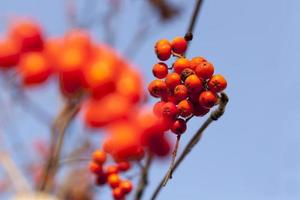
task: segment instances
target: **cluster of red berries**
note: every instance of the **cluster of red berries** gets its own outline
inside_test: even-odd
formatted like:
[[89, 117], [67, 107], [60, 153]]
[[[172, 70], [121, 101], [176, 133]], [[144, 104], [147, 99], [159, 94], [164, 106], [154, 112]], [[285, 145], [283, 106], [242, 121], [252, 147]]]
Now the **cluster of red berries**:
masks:
[[177, 58], [170, 68], [165, 62], [160, 62], [154, 65], [152, 70], [153, 74], [157, 79], [151, 82], [148, 87], [149, 92], [154, 97], [162, 99], [154, 105], [154, 113], [159, 117], [163, 118], [169, 125], [169, 129], [175, 134], [179, 135], [185, 132], [187, 127], [186, 121], [193, 116], [203, 116], [209, 112], [210, 108], [217, 104], [218, 98], [218, 93], [223, 91], [227, 87], [227, 83], [224, 77], [218, 74], [214, 75], [214, 66], [212, 64], [202, 57], [195, 57], [190, 60], [185, 57], [184, 54], [189, 43], [182, 37], [177, 37], [171, 42], [165, 39], [158, 41], [155, 46], [155, 51], [157, 56], [160, 61], [167, 61], [172, 55]]
[[20, 20], [11, 24], [5, 38], [0, 41], [0, 68], [3, 71], [16, 71], [17, 76], [24, 87], [41, 84], [47, 81], [51, 75], [57, 80], [60, 89], [63, 95], [68, 98], [73, 98], [78, 96], [78, 94], [84, 94], [87, 98], [84, 108], [84, 120], [86, 124], [92, 127], [103, 127], [114, 121], [126, 117], [131, 110], [135, 107], [144, 95], [142, 84], [142, 79], [138, 71], [135, 70], [130, 63], [111, 48], [103, 44], [96, 43], [86, 31], [79, 29], [69, 30], [63, 37], [47, 38], [38, 24], [30, 20]]
[[92, 156], [92, 160], [89, 165], [89, 168], [92, 173], [95, 174], [96, 178], [96, 184], [100, 186], [104, 186], [106, 183], [112, 190], [112, 194], [115, 200], [125, 199], [125, 196], [131, 192], [133, 187], [131, 181], [127, 180], [122, 180], [119, 174], [119, 173], [128, 171], [131, 167], [130, 163], [128, 162], [119, 162], [115, 164], [117, 165], [110, 165], [106, 167], [103, 166], [107, 159], [107, 156], [105, 152], [100, 150], [97, 150], [93, 152]]

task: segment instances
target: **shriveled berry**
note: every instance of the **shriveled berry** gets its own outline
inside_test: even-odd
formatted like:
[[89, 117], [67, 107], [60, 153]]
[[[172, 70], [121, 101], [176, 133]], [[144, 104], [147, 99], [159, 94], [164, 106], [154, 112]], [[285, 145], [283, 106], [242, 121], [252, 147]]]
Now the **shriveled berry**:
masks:
[[188, 90], [186, 86], [182, 84], [178, 85], [174, 88], [174, 97], [179, 101], [180, 101], [187, 98], [188, 96]]
[[153, 97], [160, 97], [167, 93], [167, 86], [165, 82], [161, 80], [154, 80], [149, 84], [148, 89], [148, 90]]
[[172, 124], [171, 129], [171, 131], [176, 134], [179, 135], [183, 134], [186, 130], [187, 129], [186, 122], [186, 121], [182, 119], [178, 119]]
[[227, 82], [225, 78], [221, 75], [217, 74], [218, 75], [213, 75], [209, 81], [208, 84], [209, 91], [210, 90], [217, 93], [218, 92], [220, 92], [224, 90], [227, 86]]
[[203, 62], [201, 63], [195, 68], [195, 72], [198, 77], [205, 80], [206, 79], [210, 79], [214, 72], [214, 67], [211, 63], [207, 62]]
[[162, 110], [162, 116], [165, 118], [173, 119], [174, 118], [177, 116], [178, 112], [176, 105], [172, 102], [167, 102], [163, 105]]
[[157, 78], [161, 79], [166, 77], [168, 73], [168, 67], [165, 63], [161, 62], [158, 63], [153, 66], [153, 67], [152, 71], [154, 76]]
[[195, 74], [194, 70], [190, 69], [191, 68], [188, 68], [184, 69], [181, 73], [181, 80], [184, 82], [188, 76], [189, 77], [191, 75]]
[[204, 107], [206, 108], [210, 108], [214, 106], [217, 102], [217, 98], [216, 94], [210, 91], [205, 91], [201, 93], [199, 97], [199, 104]]
[[97, 174], [96, 181], [96, 185], [102, 185], [106, 184], [107, 180], [107, 174], [103, 173], [101, 174]]
[[191, 62], [191, 69], [195, 70], [198, 65], [204, 62], [207, 62], [205, 61], [207, 60], [202, 57], [196, 57], [192, 58], [190, 62]]
[[184, 117], [188, 117], [192, 115], [193, 111], [193, 107], [192, 103], [188, 100], [183, 100], [179, 102], [177, 106], [178, 111], [180, 116]]
[[179, 74], [181, 74], [182, 71], [187, 68], [190, 68], [190, 64], [191, 65], [189, 60], [185, 58], [179, 58], [174, 62], [173, 67], [174, 71]]
[[185, 81], [185, 85], [191, 93], [195, 93], [201, 91], [203, 89], [203, 85], [202, 80], [197, 77], [199, 76], [194, 75], [190, 75]]
[[187, 48], [187, 41], [182, 37], [175, 37], [172, 42], [171, 44], [173, 52], [177, 53], [178, 54], [184, 54]]
[[168, 74], [165, 80], [165, 82], [167, 86], [170, 90], [173, 90], [177, 85], [181, 84], [181, 79], [179, 74], [177, 73], [172, 73]]

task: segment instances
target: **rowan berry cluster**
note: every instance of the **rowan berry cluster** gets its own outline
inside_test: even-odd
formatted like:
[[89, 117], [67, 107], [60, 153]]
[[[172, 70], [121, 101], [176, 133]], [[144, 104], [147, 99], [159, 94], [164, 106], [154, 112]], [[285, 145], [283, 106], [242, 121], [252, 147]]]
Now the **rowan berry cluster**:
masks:
[[[186, 122], [193, 116], [203, 116], [208, 113], [211, 108], [218, 103], [218, 93], [223, 91], [227, 87], [227, 83], [224, 77], [218, 74], [214, 75], [214, 65], [202, 57], [196, 57], [189, 59], [184, 56], [188, 45], [188, 42], [182, 37], [177, 37], [171, 42], [165, 39], [158, 41], [155, 46], [155, 51], [158, 58], [161, 62], [159, 62], [154, 65], [152, 70], [153, 74], [157, 79], [152, 81], [149, 85], [148, 89], [151, 95], [156, 98], [160, 98], [160, 101], [155, 104], [153, 109], [155, 114], [159, 117], [163, 118], [169, 125], [169, 129], [175, 134], [179, 135], [185, 132], [187, 127]], [[172, 55], [177, 58], [170, 67], [162, 61], [167, 61]]]
[[96, 184], [99, 186], [104, 186], [106, 183], [112, 190], [112, 195], [115, 200], [125, 199], [125, 196], [131, 192], [133, 187], [131, 181], [127, 180], [122, 180], [119, 174], [128, 171], [131, 167], [130, 163], [128, 162], [119, 162], [115, 164], [117, 165], [109, 165], [105, 167], [104, 166], [104, 165], [107, 160], [107, 156], [105, 152], [101, 150], [97, 150], [93, 152], [92, 156], [92, 160], [89, 165], [89, 168], [92, 173], [95, 174], [96, 178]]

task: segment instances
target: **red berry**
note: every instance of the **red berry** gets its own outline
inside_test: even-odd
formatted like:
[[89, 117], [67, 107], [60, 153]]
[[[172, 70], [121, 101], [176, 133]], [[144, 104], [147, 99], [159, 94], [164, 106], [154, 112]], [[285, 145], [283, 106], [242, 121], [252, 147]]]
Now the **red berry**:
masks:
[[184, 117], [188, 117], [192, 115], [193, 111], [193, 106], [191, 102], [187, 100], [183, 100], [179, 102], [177, 106], [178, 111], [180, 116]]
[[160, 62], [160, 63], [155, 64], [153, 67], [152, 71], [154, 76], [157, 78], [161, 79], [166, 77], [168, 73], [168, 66], [164, 63]]
[[182, 37], [175, 37], [172, 42], [172, 44], [171, 42], [173, 52], [177, 53], [178, 54], [184, 54], [187, 48], [187, 41]]
[[20, 54], [20, 50], [16, 43], [12, 40], [8, 39], [4, 40], [1, 40], [0, 43], [0, 68], [7, 68], [11, 67], [16, 66], [19, 61]]
[[185, 86], [188, 88], [189, 92], [194, 93], [201, 91], [203, 88], [203, 84], [201, 79], [200, 79], [195, 75], [190, 75], [190, 76], [186, 78], [185, 82]]
[[210, 79], [214, 72], [214, 67], [211, 63], [207, 62], [203, 62], [201, 63], [195, 68], [195, 72], [198, 77], [205, 80], [206, 79]]
[[179, 74], [177, 73], [172, 73], [168, 74], [165, 80], [165, 82], [167, 86], [170, 90], [173, 90], [177, 85], [181, 84], [181, 79]]
[[174, 62], [173, 67], [174, 71], [179, 74], [181, 74], [182, 71], [187, 68], [190, 68], [190, 64], [191, 65], [189, 60], [185, 58], [179, 58]]
[[218, 92], [220, 92], [224, 90], [227, 86], [227, 82], [225, 78], [221, 75], [215, 75], [209, 80], [208, 85], [209, 90], [210, 90], [217, 93]]
[[179, 101], [180, 101], [187, 98], [188, 94], [188, 90], [186, 86], [181, 84], [182, 85], [177, 85], [174, 89], [174, 97]]
[[188, 76], [189, 77], [191, 75], [195, 74], [194, 70], [190, 69], [191, 68], [186, 68], [181, 72], [181, 76], [180, 74], [181, 78], [182, 81], [184, 82]]
[[121, 181], [121, 180], [118, 174], [112, 174], [110, 175], [109, 175], [107, 180], [109, 185], [110, 185], [111, 188], [117, 188], [119, 185]]
[[100, 165], [102, 165], [106, 160], [106, 154], [105, 152], [100, 150], [97, 150], [93, 152], [92, 157], [94, 162]]
[[157, 102], [156, 102], [153, 108], [153, 113], [158, 117], [162, 117], [162, 111], [163, 105], [167, 102], [161, 101]]
[[121, 171], [127, 171], [131, 168], [131, 164], [128, 162], [124, 162], [126, 161], [117, 163], [118, 170]]
[[206, 108], [210, 108], [214, 106], [217, 102], [218, 98], [217, 98], [216, 94], [210, 91], [205, 91], [201, 93], [199, 97], [199, 104], [204, 107]]
[[172, 50], [171, 45], [167, 40], [161, 40], [157, 42], [155, 46], [155, 51], [157, 55], [157, 56], [160, 60], [165, 61], [169, 59], [171, 55], [172, 51], [170, 50]]
[[193, 115], [196, 116], [203, 116], [207, 114], [210, 110], [209, 108], [206, 108], [200, 105], [198, 104], [200, 103], [196, 103], [194, 104], [194, 108]]
[[92, 162], [89, 163], [89, 168], [90, 172], [94, 173], [95, 174], [103, 174], [102, 166], [97, 164], [98, 163]]
[[107, 166], [106, 170], [105, 171], [108, 175], [113, 174], [119, 173], [118, 172], [119, 170], [117, 166], [111, 165], [112, 166]]
[[125, 180], [121, 182], [119, 188], [121, 188], [122, 192], [125, 194], [127, 194], [131, 192], [133, 187], [131, 182], [127, 180]]
[[204, 62], [206, 62], [206, 60], [202, 57], [195, 57], [191, 59], [191, 69], [195, 70], [198, 65]]
[[177, 116], [178, 112], [176, 105], [172, 102], [166, 102], [162, 107], [162, 115], [164, 118], [173, 119]]
[[165, 82], [161, 80], [153, 80], [150, 84], [149, 83], [148, 90], [153, 97], [160, 97], [166, 94], [167, 92], [167, 86]]
[[171, 129], [171, 131], [176, 134], [179, 135], [183, 134], [186, 130], [187, 126], [186, 125], [186, 121], [182, 119], [178, 119], [172, 124]]
[[124, 193], [123, 193], [121, 188], [117, 187], [118, 188], [114, 188], [112, 192], [114, 199], [117, 200], [123, 199], [124, 195]]

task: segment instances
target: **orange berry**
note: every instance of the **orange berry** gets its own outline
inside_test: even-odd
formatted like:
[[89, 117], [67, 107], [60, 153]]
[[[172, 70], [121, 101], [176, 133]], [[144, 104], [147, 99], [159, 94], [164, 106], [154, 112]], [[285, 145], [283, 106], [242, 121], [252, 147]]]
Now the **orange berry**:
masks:
[[195, 68], [195, 72], [198, 77], [205, 80], [206, 79], [210, 79], [214, 72], [214, 67], [211, 63], [207, 62], [203, 62], [201, 63]]
[[205, 91], [201, 93], [199, 97], [199, 104], [204, 107], [206, 108], [210, 108], [214, 106], [217, 102], [218, 98], [217, 98], [216, 94], [210, 91]]
[[24, 85], [30, 85], [39, 84], [46, 81], [51, 74], [52, 70], [43, 54], [39, 52], [30, 52], [22, 56], [19, 65], [19, 71]]
[[105, 152], [100, 150], [95, 150], [97, 151], [94, 151], [92, 155], [93, 161], [100, 165], [102, 165], [106, 160], [106, 154]]
[[41, 51], [43, 48], [43, 38], [41, 29], [39, 25], [31, 21], [27, 20], [24, 20], [20, 21], [14, 22], [10, 28], [9, 33], [9, 37], [16, 41], [19, 45], [21, 49], [22, 52], [35, 51]]
[[16, 66], [19, 61], [20, 54], [20, 50], [16, 43], [12, 40], [11, 39], [7, 39], [5, 40], [1, 40], [0, 43], [0, 68], [7, 68], [11, 67]]
[[113, 174], [117, 174], [119, 171], [118, 167], [113, 165], [108, 166], [106, 167], [105, 171], [108, 175]]
[[194, 93], [201, 91], [203, 89], [203, 85], [202, 80], [197, 77], [199, 76], [194, 75], [190, 75], [190, 76], [186, 78], [185, 82], [185, 86], [188, 88], [189, 92]]
[[150, 84], [149, 83], [148, 90], [153, 97], [160, 97], [166, 94], [167, 92], [167, 86], [165, 82], [161, 80], [153, 80]]
[[92, 162], [89, 163], [89, 168], [90, 172], [91, 172], [97, 175], [99, 174], [103, 174], [103, 170], [101, 165], [97, 164], [97, 163], [92, 161]]
[[113, 174], [109, 175], [107, 180], [109, 185], [110, 185], [111, 188], [117, 188], [120, 184], [121, 180], [118, 174]]
[[182, 119], [178, 119], [172, 124], [171, 129], [171, 131], [174, 133], [178, 135], [182, 134], [186, 131], [187, 127], [186, 125], [186, 121]]
[[192, 115], [193, 111], [193, 106], [191, 102], [187, 100], [183, 100], [179, 102], [177, 106], [178, 111], [180, 116], [184, 117], [188, 117]]
[[188, 94], [188, 90], [186, 86], [181, 84], [179, 85], [177, 85], [174, 89], [174, 97], [179, 101], [180, 101], [187, 98]]
[[121, 182], [119, 188], [121, 188], [122, 192], [125, 194], [127, 194], [131, 192], [133, 187], [131, 182], [129, 180], [125, 180]]
[[181, 74], [182, 71], [187, 68], [190, 68], [190, 61], [188, 59], [184, 58], [179, 58], [174, 62], [173, 67], [174, 71], [179, 74]]
[[117, 163], [117, 166], [119, 171], [127, 171], [131, 168], [131, 164], [128, 162], [122, 161], [124, 162], [121, 162]]
[[177, 116], [178, 112], [176, 105], [172, 102], [166, 102], [162, 107], [162, 116], [165, 118], [169, 119], [173, 119]]
[[121, 188], [117, 187], [118, 188], [114, 188], [112, 192], [113, 198], [116, 200], [120, 200], [124, 198], [124, 194]]
[[179, 74], [177, 73], [171, 73], [169, 74], [168, 74], [165, 80], [166, 86], [171, 90], [173, 90], [177, 85], [181, 84], [181, 79]]
[[172, 42], [171, 44], [173, 52], [177, 53], [178, 54], [184, 54], [187, 48], [187, 41], [182, 37], [175, 37]]
[[191, 62], [191, 69], [195, 70], [198, 65], [204, 62], [207, 62], [206, 59], [205, 59], [202, 57], [196, 57], [192, 58], [190, 62]]
[[219, 75], [213, 75], [209, 81], [208, 84], [209, 91], [210, 90], [217, 93], [218, 92], [220, 92], [224, 90], [227, 86], [227, 82], [225, 78], [221, 75], [217, 74]]
[[158, 63], [153, 66], [153, 67], [152, 71], [154, 76], [157, 78], [162, 79], [160, 78], [165, 78], [167, 76], [168, 72], [168, 67], [165, 63], [161, 62]]
[[171, 45], [168, 41], [163, 39], [164, 40], [160, 40], [156, 43], [155, 47], [155, 51], [157, 55], [158, 58], [163, 61], [168, 60], [170, 57], [172, 52], [170, 51], [172, 50]]

